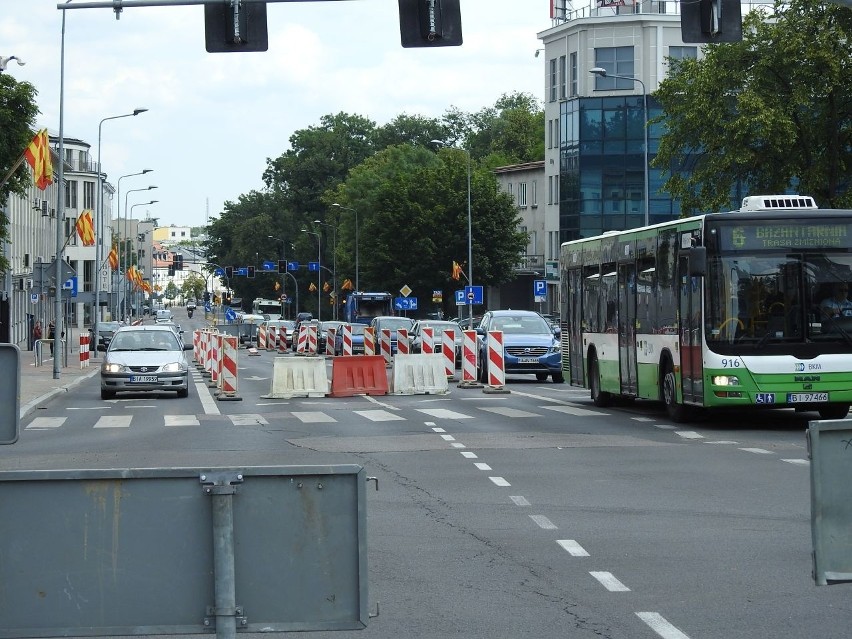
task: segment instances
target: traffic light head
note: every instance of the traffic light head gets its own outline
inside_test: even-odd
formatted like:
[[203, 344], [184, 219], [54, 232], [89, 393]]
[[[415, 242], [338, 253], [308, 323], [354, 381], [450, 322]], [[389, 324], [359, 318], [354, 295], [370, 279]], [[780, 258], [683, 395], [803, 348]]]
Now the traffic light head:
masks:
[[278, 273], [281, 274], [286, 272], [286, 260], [278, 260]]
[[404, 48], [415, 47], [458, 46], [462, 44], [462, 34], [460, 0], [434, 0], [434, 2], [424, 2], [420, 0], [398, 0], [401, 43]]
[[231, 279], [233, 276], [233, 266], [229, 266], [224, 268], [226, 278]]
[[205, 291], [203, 295], [203, 298], [204, 302], [209, 302], [211, 297], [209, 291]]
[[254, 278], [255, 276], [255, 267], [253, 266], [247, 266], [247, 277], [250, 278]]

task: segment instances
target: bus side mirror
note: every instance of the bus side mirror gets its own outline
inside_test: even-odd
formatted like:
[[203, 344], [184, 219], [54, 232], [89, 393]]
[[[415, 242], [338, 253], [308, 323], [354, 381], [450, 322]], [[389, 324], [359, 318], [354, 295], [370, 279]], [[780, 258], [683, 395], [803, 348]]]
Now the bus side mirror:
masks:
[[692, 247], [688, 250], [689, 272], [690, 276], [695, 277], [704, 277], [706, 274], [706, 247], [700, 246]]

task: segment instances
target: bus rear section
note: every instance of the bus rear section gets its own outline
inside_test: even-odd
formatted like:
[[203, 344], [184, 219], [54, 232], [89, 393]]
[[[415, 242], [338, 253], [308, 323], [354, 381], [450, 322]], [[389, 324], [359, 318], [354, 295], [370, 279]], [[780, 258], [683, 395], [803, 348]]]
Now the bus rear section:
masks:
[[707, 215], [562, 244], [562, 315], [568, 335], [565, 368], [571, 383], [589, 388], [594, 403], [605, 406], [614, 396], [664, 401], [669, 416], [678, 421], [688, 420], [697, 409], [747, 408], [788, 408], [817, 411], [824, 419], [844, 418], [852, 401], [852, 301], [847, 311], [826, 314], [827, 303], [852, 281], [852, 212], [804, 207], [800, 199], [787, 200], [792, 206], [761, 206], [761, 199], [747, 198], [749, 205], [737, 212]]

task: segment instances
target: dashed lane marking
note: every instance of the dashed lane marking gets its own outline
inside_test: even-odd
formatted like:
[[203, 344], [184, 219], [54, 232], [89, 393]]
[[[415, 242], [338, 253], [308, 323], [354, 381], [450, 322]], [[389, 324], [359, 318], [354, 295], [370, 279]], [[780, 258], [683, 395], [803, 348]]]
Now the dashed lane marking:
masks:
[[689, 637], [674, 626], [658, 613], [654, 612], [637, 612], [636, 615], [661, 637], [664, 639], [690, 639]]
[[590, 556], [589, 554], [577, 541], [569, 539], [563, 539], [556, 542], [573, 557], [585, 557]]
[[542, 515], [530, 515], [530, 518], [541, 528], [547, 530], [554, 530], [558, 527], [550, 521], [546, 516]]
[[604, 571], [591, 571], [589, 574], [596, 579], [610, 592], [628, 592], [631, 590], [612, 574], [612, 573]]

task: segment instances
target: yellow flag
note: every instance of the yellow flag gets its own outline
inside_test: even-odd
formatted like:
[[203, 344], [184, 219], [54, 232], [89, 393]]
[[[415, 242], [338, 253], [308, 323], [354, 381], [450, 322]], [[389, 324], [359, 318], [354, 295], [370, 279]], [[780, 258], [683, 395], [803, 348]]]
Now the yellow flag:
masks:
[[49, 144], [48, 134], [46, 129], [41, 129], [35, 136], [30, 144], [25, 151], [25, 158], [32, 168], [34, 173], [34, 182], [39, 189], [45, 190], [49, 184], [53, 182], [53, 170]]
[[76, 221], [76, 230], [79, 236], [83, 246], [93, 246], [95, 243], [95, 236], [93, 222], [91, 215], [92, 211], [87, 209], [83, 211]]

